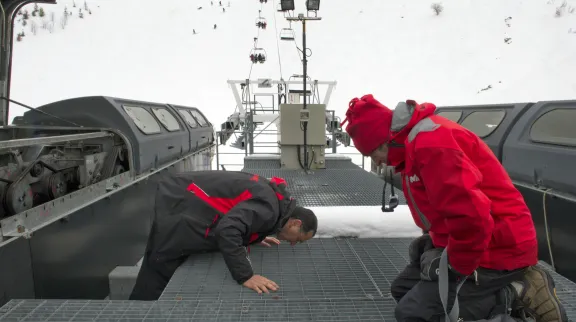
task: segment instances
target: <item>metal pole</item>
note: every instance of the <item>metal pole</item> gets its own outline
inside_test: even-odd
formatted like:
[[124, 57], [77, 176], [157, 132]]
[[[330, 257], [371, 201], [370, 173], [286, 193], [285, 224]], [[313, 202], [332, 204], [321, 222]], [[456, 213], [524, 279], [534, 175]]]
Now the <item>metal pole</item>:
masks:
[[218, 170], [220, 169], [219, 160], [219, 144], [220, 133], [222, 132], [217, 132], [216, 141], [216, 159], [217, 165], [216, 170]]
[[247, 79], [246, 84], [246, 98], [247, 102], [246, 103], [246, 111], [248, 114], [248, 116], [246, 120], [246, 125], [244, 128], [244, 139], [243, 137], [245, 156], [249, 155], [248, 154], [248, 144], [249, 144], [248, 140], [248, 136], [250, 124], [250, 114], [252, 113], [252, 109], [250, 103], [250, 98], [251, 100], [250, 93], [250, 84], [249, 79]]
[[[10, 86], [12, 53], [12, 44], [13, 34], [12, 26], [13, 22], [12, 15], [14, 9], [21, 5], [23, 1], [16, 1], [11, 5], [6, 6], [3, 2], [2, 12], [4, 19], [2, 19], [2, 33], [0, 36], [0, 96], [10, 98]], [[9, 101], [5, 100], [0, 100], [0, 126], [8, 126], [9, 105]]]
[[[306, 33], [306, 20], [322, 20], [318, 17], [306, 17], [302, 14], [299, 14], [298, 17], [291, 17], [285, 18], [289, 21], [302, 21], [302, 48], [303, 58], [303, 93], [304, 99], [303, 106], [303, 110], [307, 110], [307, 72]], [[308, 173], [308, 155], [307, 132], [307, 128], [308, 122], [301, 122], [304, 138], [304, 170]], [[300, 151], [297, 152], [300, 153]]]
[[[306, 21], [304, 18], [302, 21], [303, 39], [302, 37], [303, 46], [303, 94], [304, 98], [303, 105], [303, 109], [306, 110], [307, 108], [307, 94], [306, 90], [307, 80], [307, 68], [306, 45]], [[304, 122], [303, 127], [303, 132], [304, 138], [303, 136], [304, 150], [304, 170], [307, 171], [308, 169], [308, 159], [307, 136], [307, 128], [308, 122]]]
[[333, 109], [331, 112], [332, 118], [331, 123], [332, 121], [331, 127], [330, 127], [332, 131], [332, 151], [333, 153], [337, 153], [337, 143], [335, 131], [336, 131], [332, 126], [334, 125], [335, 117], [335, 112]]
[[253, 114], [254, 113], [250, 112], [249, 117], [248, 123], [249, 125], [249, 134], [247, 138], [249, 143], [249, 153], [250, 155], [254, 154], [254, 137], [255, 127], [254, 123]]

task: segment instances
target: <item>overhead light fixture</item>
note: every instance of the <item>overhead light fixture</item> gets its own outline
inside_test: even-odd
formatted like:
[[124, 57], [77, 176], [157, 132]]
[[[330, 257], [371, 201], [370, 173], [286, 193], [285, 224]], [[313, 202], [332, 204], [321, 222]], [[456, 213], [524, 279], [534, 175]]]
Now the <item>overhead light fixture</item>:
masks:
[[281, 11], [288, 11], [295, 10], [295, 7], [294, 0], [282, 0], [280, 1]]
[[308, 11], [318, 11], [319, 9], [320, 4], [320, 0], [307, 0], [306, 2], [306, 6]]

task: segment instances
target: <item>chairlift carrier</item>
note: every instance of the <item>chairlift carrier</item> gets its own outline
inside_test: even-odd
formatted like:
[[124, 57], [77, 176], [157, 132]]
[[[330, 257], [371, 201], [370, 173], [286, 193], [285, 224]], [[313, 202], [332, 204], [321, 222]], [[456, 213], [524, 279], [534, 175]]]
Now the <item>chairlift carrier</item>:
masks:
[[267, 58], [267, 54], [265, 50], [262, 48], [253, 48], [250, 53], [250, 55], [254, 55], [255, 56], [259, 54], [260, 54], [265, 58]]
[[295, 39], [295, 35], [293, 30], [290, 28], [282, 28], [280, 34], [280, 38], [281, 40], [292, 41]]

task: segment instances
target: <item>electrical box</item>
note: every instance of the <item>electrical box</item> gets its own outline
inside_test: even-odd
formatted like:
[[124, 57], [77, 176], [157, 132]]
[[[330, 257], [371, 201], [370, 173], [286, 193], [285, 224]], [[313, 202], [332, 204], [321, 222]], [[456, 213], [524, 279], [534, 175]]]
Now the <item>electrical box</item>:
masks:
[[291, 169], [301, 169], [304, 164], [304, 124], [307, 124], [307, 139], [308, 163], [310, 169], [325, 169], [326, 123], [325, 113], [326, 107], [324, 104], [308, 104], [307, 109], [303, 109], [303, 104], [280, 104], [280, 128], [281, 162], [282, 168]]
[[296, 93], [289, 93], [287, 96], [287, 100], [289, 104], [300, 104], [300, 94]]

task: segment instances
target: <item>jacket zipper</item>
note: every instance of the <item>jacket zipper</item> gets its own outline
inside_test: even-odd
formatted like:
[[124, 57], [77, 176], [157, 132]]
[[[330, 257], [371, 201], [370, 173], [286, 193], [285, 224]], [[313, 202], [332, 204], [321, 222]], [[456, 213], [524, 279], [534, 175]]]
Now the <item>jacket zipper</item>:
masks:
[[413, 206], [421, 221], [425, 228], [425, 230], [429, 230], [430, 228], [430, 224], [426, 217], [425, 216], [419, 209], [413, 197], [410, 186], [409, 177], [408, 175], [405, 175], [405, 181], [407, 189], [409, 199]]

